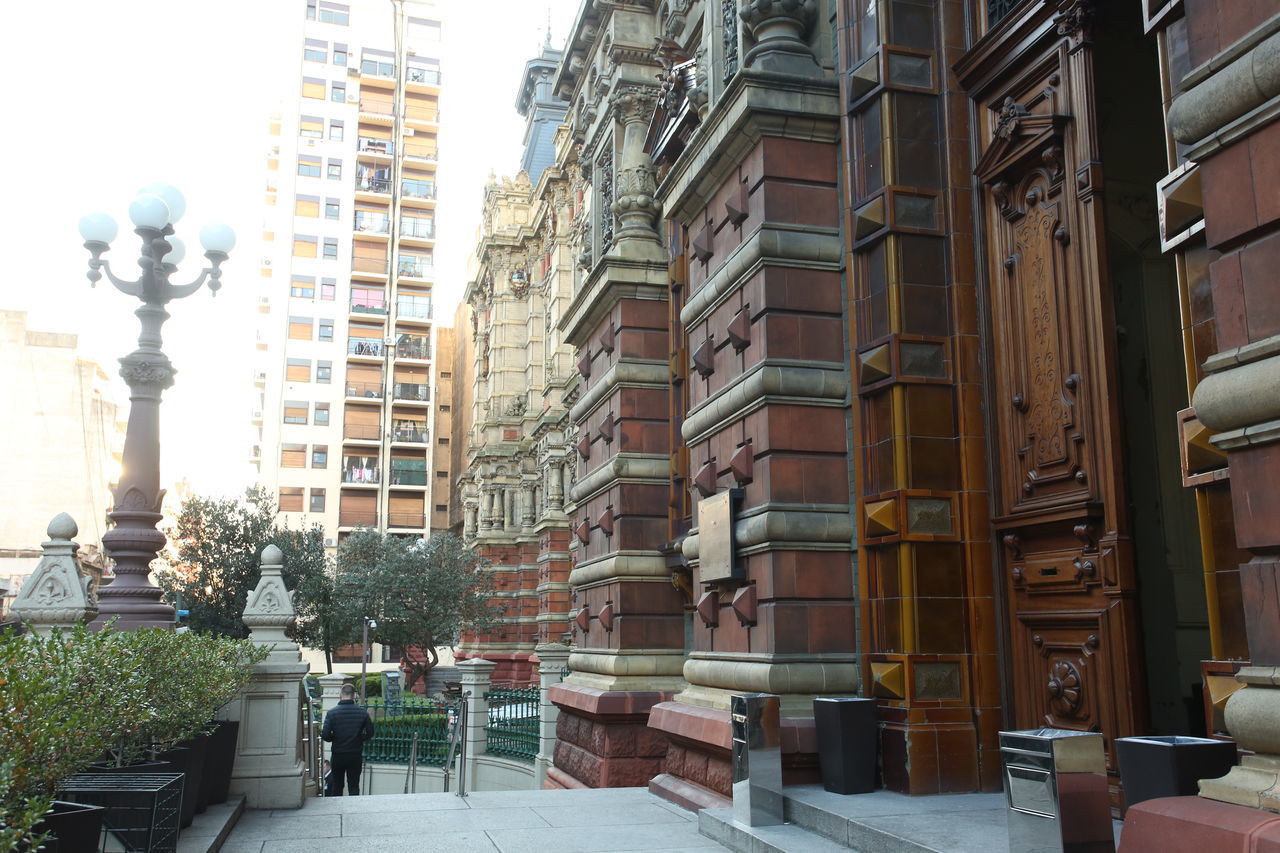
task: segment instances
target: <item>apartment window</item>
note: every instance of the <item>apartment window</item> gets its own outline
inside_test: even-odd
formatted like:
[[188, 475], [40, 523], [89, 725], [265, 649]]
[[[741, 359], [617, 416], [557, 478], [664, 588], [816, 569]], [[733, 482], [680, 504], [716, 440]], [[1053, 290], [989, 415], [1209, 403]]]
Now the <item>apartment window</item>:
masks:
[[308, 359], [287, 358], [286, 377], [286, 381], [301, 382], [310, 382], [311, 376], [311, 361]]
[[322, 277], [321, 292], [320, 299], [330, 301], [336, 299], [336, 280]]
[[310, 491], [310, 512], [324, 512], [325, 508], [325, 489], [321, 488], [312, 488]]
[[304, 298], [314, 298], [314, 278], [305, 276], [293, 275], [291, 282], [290, 293], [291, 297]]
[[447, 471], [437, 471], [436, 474], [437, 478], [447, 478], [448, 476]]
[[346, 88], [345, 83], [332, 82], [331, 84], [329, 101], [341, 103], [346, 103]]
[[316, 78], [304, 77], [301, 91], [302, 97], [321, 100], [325, 100], [326, 81], [322, 79]]
[[292, 253], [294, 257], [305, 258], [316, 258], [318, 239], [316, 236], [295, 234]]
[[327, 384], [331, 383], [332, 373], [332, 361], [317, 361], [316, 372], [316, 382], [322, 384]]
[[451, 412], [451, 405], [445, 404], [438, 406], [438, 410], [442, 412]]
[[440, 376], [446, 379], [451, 378], [451, 371], [441, 371]]
[[311, 467], [323, 469], [327, 467], [328, 454], [327, 445], [313, 445], [311, 456]]
[[313, 319], [308, 317], [292, 316], [289, 319], [288, 339], [297, 340], [311, 340], [313, 336]]
[[319, 323], [317, 339], [321, 341], [334, 341], [334, 321], [330, 319], [321, 319]]
[[327, 166], [327, 177], [330, 179], [341, 179], [342, 175], [342, 167], [340, 159], [329, 159]]
[[386, 56], [392, 56], [382, 51], [370, 50], [362, 51], [361, 72], [365, 74], [387, 77], [395, 77], [394, 62], [381, 57]]
[[319, 213], [319, 209], [320, 197], [316, 196], [302, 195], [295, 195], [295, 215], [303, 217], [318, 217]]
[[348, 61], [348, 56], [347, 45], [339, 43], [333, 43], [332, 64], [342, 66], [346, 66]]
[[436, 512], [446, 512], [448, 508], [447, 505], [435, 505]]
[[336, 260], [338, 256], [338, 242], [337, 238], [324, 238], [323, 247], [323, 259]]
[[292, 401], [286, 400], [284, 403], [284, 413], [283, 422], [293, 424], [307, 424], [308, 404], [304, 401]]
[[340, 217], [340, 201], [336, 199], [326, 199], [325, 206], [325, 219], [338, 220]]
[[328, 42], [311, 39], [306, 39], [304, 43], [304, 61], [327, 62], [328, 58]]
[[443, 437], [438, 439], [438, 444], [443, 445], [449, 445], [449, 439]]
[[328, 425], [330, 422], [330, 408], [328, 403], [315, 403], [314, 420], [315, 425]]
[[349, 7], [335, 3], [323, 2], [319, 2], [319, 21], [345, 26], [349, 25]]
[[322, 117], [304, 115], [300, 117], [299, 136], [307, 138], [313, 138], [317, 139], [323, 136], [324, 121]]
[[301, 468], [305, 467], [306, 455], [306, 444], [282, 444], [281, 457], [281, 467], [296, 468]]
[[344, 124], [342, 121], [332, 120], [329, 126], [329, 139], [332, 141], [343, 141], [344, 135]]
[[317, 157], [312, 157], [305, 155], [300, 155], [298, 160], [297, 173], [299, 176], [312, 177], [320, 177], [321, 173], [321, 160]]
[[281, 487], [279, 494], [279, 510], [283, 512], [303, 512], [303, 489], [300, 487]]
[[307, 20], [315, 20], [317, 16], [317, 0], [307, 0], [306, 17]]

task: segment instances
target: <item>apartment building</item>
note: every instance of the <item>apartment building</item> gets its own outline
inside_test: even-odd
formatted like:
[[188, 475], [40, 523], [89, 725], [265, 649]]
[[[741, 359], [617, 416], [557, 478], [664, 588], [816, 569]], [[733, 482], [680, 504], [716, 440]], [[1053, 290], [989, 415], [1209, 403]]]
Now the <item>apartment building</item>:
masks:
[[276, 492], [283, 517], [292, 525], [323, 524], [330, 548], [359, 526], [410, 536], [431, 532], [435, 504], [447, 505], [447, 487], [433, 498], [432, 485], [449, 483], [449, 436], [434, 429], [433, 292], [441, 22], [434, 2], [297, 0], [298, 94], [271, 120], [260, 289], [259, 361], [253, 379], [261, 394], [252, 414], [257, 436], [252, 452], [262, 483]]

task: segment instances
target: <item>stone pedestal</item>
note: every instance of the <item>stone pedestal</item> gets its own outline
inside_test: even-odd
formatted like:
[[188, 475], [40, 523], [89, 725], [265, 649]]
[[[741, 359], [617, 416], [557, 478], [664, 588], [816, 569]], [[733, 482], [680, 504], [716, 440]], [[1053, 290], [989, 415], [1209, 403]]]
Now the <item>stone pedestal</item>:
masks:
[[337, 705], [340, 700], [340, 692], [343, 685], [351, 681], [351, 677], [341, 673], [333, 673], [317, 678], [320, 685], [322, 712], [326, 713]]
[[461, 687], [467, 710], [467, 726], [463, 735], [465, 743], [465, 785], [472, 786], [477, 777], [476, 760], [487, 751], [485, 727], [488, 720], [489, 705], [486, 696], [491, 684], [491, 675], [496, 666], [493, 662], [478, 658], [458, 662], [457, 667], [461, 675]]
[[299, 708], [306, 695], [301, 681], [308, 671], [298, 645], [285, 636], [285, 629], [295, 616], [291, 596], [282, 579], [282, 551], [272, 544], [263, 551], [261, 580], [250, 595], [242, 620], [251, 630], [250, 638], [258, 645], [272, 649], [266, 658], [254, 667], [254, 678], [227, 707], [228, 719], [240, 721], [237, 755], [231, 783], [231, 794], [244, 796], [248, 808], [265, 809], [301, 808], [304, 801], [305, 772], [303, 736]]
[[553, 766], [556, 741], [556, 730], [559, 711], [548, 695], [550, 688], [559, 683], [565, 675], [570, 651], [568, 647], [558, 643], [546, 643], [536, 647], [540, 687], [539, 708], [539, 749], [534, 761], [537, 787], [545, 787], [549, 769]]
[[10, 609], [12, 617], [24, 622], [30, 631], [46, 637], [56, 628], [69, 628], [80, 622], [90, 622], [98, 613], [97, 604], [90, 592], [91, 579], [81, 573], [76, 557], [77, 545], [71, 540], [78, 532], [77, 525], [67, 513], [61, 513], [52, 520], [47, 529], [49, 540], [42, 545], [44, 555], [24, 584]]

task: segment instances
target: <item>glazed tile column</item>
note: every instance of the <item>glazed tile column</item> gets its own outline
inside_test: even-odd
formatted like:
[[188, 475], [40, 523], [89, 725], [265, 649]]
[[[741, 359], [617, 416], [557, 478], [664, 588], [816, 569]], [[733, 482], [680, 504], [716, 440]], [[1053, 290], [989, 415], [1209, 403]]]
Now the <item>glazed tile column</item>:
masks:
[[602, 192], [600, 232], [613, 234], [608, 249], [595, 259], [559, 324], [566, 342], [576, 347], [581, 391], [568, 416], [577, 433], [578, 478], [567, 496], [574, 509], [571, 524], [577, 554], [570, 580], [576, 613], [571, 675], [549, 692], [560, 711], [555, 766], [549, 770], [547, 785], [565, 787], [642, 785], [660, 771], [666, 740], [646, 727], [650, 708], [680, 690], [684, 645], [682, 606], [660, 549], [666, 534], [667, 441], [666, 259], [656, 227], [653, 166], [642, 145], [655, 102], [655, 88], [624, 80], [617, 85], [608, 106], [607, 129], [592, 172], [597, 188], [612, 188], [612, 205]]
[[[683, 669], [688, 688], [655, 708], [650, 724], [672, 740], [663, 774], [651, 782], [651, 791], [690, 807], [722, 805], [731, 794], [729, 699], [736, 692], [768, 692], [782, 695], [784, 775], [791, 784], [817, 780], [812, 698], [854, 694], [858, 691], [847, 425], [849, 386], [843, 312], [838, 83], [821, 67], [813, 48], [826, 38], [813, 3], [744, 3], [734, 26], [747, 28], [746, 66], [733, 77], [659, 187], [659, 200], [686, 238], [687, 294], [678, 319], [687, 338], [686, 412], [681, 428], [693, 493], [694, 527], [683, 541], [683, 555], [693, 570], [693, 647]], [[732, 488], [743, 495], [731, 526], [737, 559], [714, 556], [703, 507]]]
[[973, 229], [968, 100], [949, 70], [966, 48], [966, 27], [961, 3], [932, 4], [932, 11], [898, 0], [840, 4], [844, 74], [846, 185], [851, 252], [849, 324], [852, 352], [860, 598], [868, 694], [881, 700], [884, 785], [913, 795], [998, 788], [1000, 705], [985, 461]]

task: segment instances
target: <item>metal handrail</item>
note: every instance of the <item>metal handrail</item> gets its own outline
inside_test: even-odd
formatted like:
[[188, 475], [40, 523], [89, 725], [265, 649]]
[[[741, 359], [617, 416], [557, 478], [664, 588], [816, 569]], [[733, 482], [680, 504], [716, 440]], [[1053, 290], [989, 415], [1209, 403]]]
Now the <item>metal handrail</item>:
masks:
[[385, 351], [385, 346], [381, 340], [366, 338], [348, 338], [348, 354], [377, 357], [382, 357]]
[[371, 399], [379, 399], [383, 398], [383, 387], [381, 383], [365, 382], [348, 382], [346, 386], [346, 396]]

